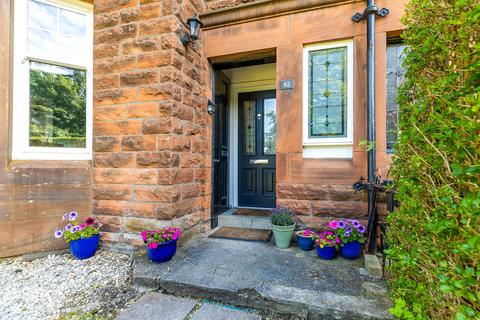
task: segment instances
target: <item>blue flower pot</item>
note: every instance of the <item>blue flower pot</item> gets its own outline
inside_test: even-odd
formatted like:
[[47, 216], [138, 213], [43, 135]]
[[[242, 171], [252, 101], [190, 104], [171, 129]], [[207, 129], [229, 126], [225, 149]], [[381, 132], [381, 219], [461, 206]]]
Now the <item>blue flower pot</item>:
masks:
[[357, 241], [352, 241], [354, 242], [349, 242], [340, 247], [340, 253], [343, 258], [348, 259], [354, 259], [358, 258], [361, 254], [361, 244]]
[[177, 241], [175, 240], [170, 240], [170, 241], [158, 244], [157, 248], [153, 249], [149, 249], [147, 246], [147, 254], [151, 261], [155, 263], [160, 263], [170, 261], [175, 254], [176, 252], [177, 245]]
[[69, 244], [72, 255], [77, 259], [81, 260], [91, 258], [96, 252], [100, 241], [100, 237], [98, 234], [88, 238], [83, 238], [76, 240], [70, 241]]
[[300, 249], [304, 251], [310, 251], [313, 249], [314, 243], [312, 238], [310, 237], [306, 237], [297, 233], [297, 243]]
[[319, 247], [321, 246], [317, 246], [317, 254], [321, 259], [326, 260], [331, 260], [335, 258], [337, 254], [337, 251], [335, 247], [333, 246], [328, 247], [326, 246], [322, 248]]

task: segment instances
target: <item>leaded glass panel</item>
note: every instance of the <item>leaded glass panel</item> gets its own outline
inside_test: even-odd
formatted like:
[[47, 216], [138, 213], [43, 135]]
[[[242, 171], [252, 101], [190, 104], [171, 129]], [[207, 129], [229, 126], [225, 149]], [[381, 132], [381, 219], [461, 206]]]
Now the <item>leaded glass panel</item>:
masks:
[[309, 130], [309, 137], [323, 138], [326, 137], [347, 137], [347, 47], [340, 47], [309, 52], [309, 69], [308, 84], [309, 116], [308, 120]]
[[243, 102], [243, 106], [244, 122], [243, 126], [244, 128], [243, 132], [244, 136], [244, 155], [256, 155], [256, 120], [255, 116], [256, 108], [256, 100], [248, 100]]
[[397, 102], [398, 88], [404, 80], [404, 75], [405, 71], [402, 64], [404, 57], [403, 53], [405, 48], [405, 46], [401, 44], [389, 44], [387, 47], [387, 57], [386, 62], [387, 66], [386, 79], [386, 96], [387, 100], [386, 109], [386, 126], [387, 130], [386, 134], [387, 148], [387, 153], [392, 153], [398, 137], [398, 106]]

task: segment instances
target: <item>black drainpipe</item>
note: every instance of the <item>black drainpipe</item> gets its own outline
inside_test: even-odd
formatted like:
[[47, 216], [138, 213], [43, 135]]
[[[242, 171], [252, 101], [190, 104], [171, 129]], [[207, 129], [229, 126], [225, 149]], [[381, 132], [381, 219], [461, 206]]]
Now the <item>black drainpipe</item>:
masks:
[[379, 182], [375, 174], [376, 168], [375, 122], [375, 20], [376, 16], [385, 17], [390, 11], [386, 8], [378, 9], [375, 4], [375, 0], [367, 0], [367, 7], [363, 13], [357, 13], [351, 18], [355, 22], [359, 22], [366, 18], [367, 22], [367, 74], [368, 79], [367, 86], [367, 119], [368, 153], [367, 158], [368, 162], [368, 184], [363, 183], [363, 178], [358, 182], [354, 184], [354, 189], [368, 189], [368, 228], [369, 232], [368, 247], [368, 252], [373, 253], [376, 248], [376, 226], [377, 220], [376, 207], [377, 193], [373, 186]]

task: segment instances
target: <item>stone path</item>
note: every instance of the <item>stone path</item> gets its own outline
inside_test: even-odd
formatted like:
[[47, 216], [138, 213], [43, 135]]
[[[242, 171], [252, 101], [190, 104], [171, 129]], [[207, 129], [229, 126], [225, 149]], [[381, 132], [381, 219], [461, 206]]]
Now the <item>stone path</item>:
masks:
[[157, 319], [166, 320], [256, 320], [262, 320], [261, 316], [253, 312], [234, 308], [218, 304], [197, 301], [192, 299], [176, 297], [155, 292], [152, 292], [145, 295], [118, 316], [116, 320], [129, 320], [146, 319], [153, 320]]
[[364, 267], [363, 258], [351, 261], [338, 257], [330, 262], [317, 258], [315, 251], [305, 252], [296, 247], [282, 250], [275, 247], [273, 243], [250, 242], [199, 237], [180, 247], [173, 260], [163, 264], [153, 264], [143, 255], [136, 257], [134, 265], [134, 281], [135, 285], [179, 296], [185, 296], [218, 301], [222, 303], [278, 313], [292, 314], [305, 319], [391, 319], [388, 309], [391, 305], [388, 300], [386, 284], [383, 280], [369, 276]]

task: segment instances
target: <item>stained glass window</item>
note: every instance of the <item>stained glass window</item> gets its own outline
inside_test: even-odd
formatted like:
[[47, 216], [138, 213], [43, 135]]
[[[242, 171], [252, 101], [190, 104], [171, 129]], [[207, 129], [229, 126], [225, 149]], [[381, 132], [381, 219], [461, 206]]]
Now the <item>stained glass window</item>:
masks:
[[255, 118], [256, 106], [256, 100], [248, 100], [243, 102], [244, 114], [244, 125], [243, 123], [244, 128], [243, 133], [244, 131], [244, 155], [256, 155], [256, 122]]
[[397, 102], [398, 88], [404, 80], [404, 75], [405, 71], [402, 65], [404, 56], [403, 54], [405, 46], [398, 43], [387, 45], [387, 57], [386, 62], [387, 66], [386, 73], [386, 85], [387, 83], [386, 93], [387, 97], [386, 102], [386, 126], [387, 130], [386, 134], [387, 148], [387, 153], [393, 153], [395, 144], [398, 136], [398, 106]]
[[308, 130], [309, 138], [342, 137], [347, 137], [347, 58], [347, 47], [340, 47], [328, 49], [309, 51], [308, 62]]

